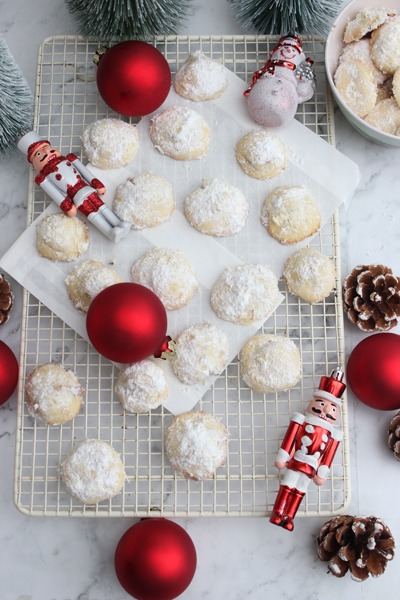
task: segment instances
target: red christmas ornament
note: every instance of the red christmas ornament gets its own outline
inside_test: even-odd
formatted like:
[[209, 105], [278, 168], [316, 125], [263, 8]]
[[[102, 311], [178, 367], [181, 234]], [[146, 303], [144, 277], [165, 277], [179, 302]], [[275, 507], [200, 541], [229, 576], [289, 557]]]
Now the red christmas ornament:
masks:
[[128, 363], [140, 361], [159, 351], [166, 339], [167, 317], [164, 306], [159, 298], [149, 289], [141, 285], [133, 283], [117, 283], [106, 288], [97, 295], [91, 303], [87, 314], [86, 325], [88, 336], [95, 349], [103, 356], [115, 362]]
[[0, 342], [0, 405], [4, 404], [10, 397], [13, 393], [17, 385], [18, 379], [18, 373], [19, 369], [17, 360], [14, 354], [7, 344], [1, 341]]
[[102, 98], [107, 105], [118, 113], [127, 116], [141, 116], [149, 114], [158, 108], [165, 100], [169, 92], [171, 84], [171, 72], [167, 61], [160, 51], [153, 46], [143, 41], [126, 41], [118, 44], [97, 55], [98, 64], [97, 73], [97, 87]]
[[189, 586], [195, 573], [197, 560], [195, 547], [190, 537], [182, 527], [171, 521], [160, 518], [148, 518], [139, 522], [126, 531], [118, 543], [115, 554], [115, 569], [119, 582], [126, 592], [138, 600], [172, 600], [181, 594]]
[[380, 333], [371, 335], [363, 340], [355, 347], [350, 355], [347, 366], [347, 376], [348, 382], [354, 393], [364, 404], [379, 410], [400, 410], [400, 336], [393, 333]]

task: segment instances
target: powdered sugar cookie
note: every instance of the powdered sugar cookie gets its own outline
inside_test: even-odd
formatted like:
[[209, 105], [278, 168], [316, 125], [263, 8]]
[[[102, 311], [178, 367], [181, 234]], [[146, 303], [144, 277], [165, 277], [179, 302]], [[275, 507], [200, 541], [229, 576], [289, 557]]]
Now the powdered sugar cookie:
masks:
[[227, 338], [224, 332], [209, 323], [202, 323], [190, 326], [179, 334], [176, 339], [175, 355], [171, 361], [172, 368], [177, 378], [184, 384], [192, 385], [204, 380], [210, 375], [219, 375], [227, 365], [229, 348]]
[[267, 197], [263, 205], [261, 216], [261, 222], [267, 229], [271, 236], [278, 240], [281, 244], [290, 244], [299, 242], [305, 239], [314, 233], [319, 229], [321, 222], [320, 210], [317, 201], [308, 189], [304, 186], [296, 186], [286, 185], [274, 189]]
[[355, 60], [359, 60], [367, 64], [372, 71], [373, 74], [378, 85], [382, 85], [387, 77], [387, 74], [382, 73], [375, 65], [372, 60], [370, 52], [370, 38], [364, 38], [358, 41], [350, 43], [344, 47], [339, 58], [339, 63], [346, 62], [351, 62]]
[[286, 149], [284, 143], [273, 133], [265, 129], [260, 129], [249, 132], [240, 139], [236, 147], [236, 158], [243, 171], [248, 175], [257, 179], [268, 179], [276, 176], [285, 170], [286, 166]]
[[175, 201], [171, 184], [165, 178], [150, 172], [146, 172], [130, 177], [117, 187], [115, 196], [113, 202], [113, 209], [119, 218], [130, 223], [133, 229], [138, 230], [147, 227], [152, 227], [164, 222], [169, 219], [173, 212], [175, 207]]
[[315, 303], [321, 301], [331, 293], [335, 284], [335, 268], [332, 260], [315, 249], [306, 247], [299, 250], [292, 255], [286, 262], [283, 274], [286, 280], [287, 287], [291, 293], [310, 303]]
[[228, 84], [225, 66], [211, 59], [200, 50], [197, 50], [188, 56], [181, 68], [177, 71], [174, 82], [175, 91], [181, 96], [196, 102], [214, 99], [222, 95]]
[[196, 274], [192, 265], [182, 251], [173, 249], [154, 248], [148, 251], [134, 263], [131, 273], [131, 278], [132, 282], [140, 284], [150, 289], [160, 298], [166, 309], [173, 310], [179, 309], [187, 304], [198, 289], [199, 285]]
[[395, 135], [400, 125], [400, 108], [395, 99], [393, 97], [385, 99], [376, 104], [372, 110], [366, 115], [365, 120], [367, 123], [388, 134]]
[[166, 432], [165, 441], [166, 456], [175, 470], [184, 477], [195, 480], [203, 480], [213, 478], [217, 469], [223, 465], [226, 459], [227, 451], [228, 431], [224, 425], [216, 418], [204, 411], [193, 411], [191, 412], [183, 413], [175, 417]]
[[95, 504], [113, 497], [121, 492], [126, 476], [120, 456], [112, 446], [106, 442], [98, 439], [87, 439], [79, 444], [60, 465], [60, 475], [69, 493], [84, 504]]
[[373, 32], [371, 36], [371, 57], [376, 67], [383, 72], [389, 74], [393, 74], [400, 66], [400, 17], [394, 17]]
[[349, 109], [362, 118], [372, 109], [376, 102], [377, 94], [377, 82], [375, 78], [371, 67], [365, 61], [355, 59], [340, 63], [334, 75], [334, 81], [338, 92]]
[[393, 95], [396, 101], [400, 108], [400, 68], [394, 73], [392, 81], [392, 87]]
[[295, 386], [301, 378], [301, 365], [300, 352], [292, 340], [286, 337], [266, 334], [262, 334], [251, 337], [243, 347], [240, 353], [240, 365], [241, 375], [246, 384], [256, 392], [271, 393], [287, 390]]
[[227, 236], [232, 235], [238, 232], [244, 227], [248, 215], [249, 207], [248, 201], [242, 191], [225, 180], [217, 179], [203, 180], [203, 186], [186, 197], [184, 204], [184, 209], [186, 217], [192, 226], [203, 233], [214, 236]]
[[204, 117], [197, 112], [189, 108], [182, 106], [172, 106], [152, 118], [150, 126], [150, 137], [154, 145], [161, 153], [177, 160], [189, 160], [199, 158], [205, 155], [208, 150], [211, 137], [211, 130]]
[[266, 266], [259, 264], [245, 264], [226, 268], [219, 277], [211, 290], [210, 301], [213, 309], [219, 318], [239, 324], [247, 325], [262, 320], [266, 320], [279, 302], [278, 280], [272, 271]]
[[345, 29], [343, 41], [347, 43], [359, 40], [369, 33], [377, 28], [384, 23], [388, 21], [390, 16], [394, 16], [397, 12], [395, 10], [391, 10], [384, 8], [367, 7], [360, 10], [353, 19], [348, 22]]
[[49, 425], [59, 425], [70, 421], [75, 418], [80, 411], [83, 399], [83, 389], [77, 377], [73, 371], [64, 368], [61, 364], [53, 363], [48, 363], [37, 366], [30, 374], [27, 379], [25, 389], [27, 407], [31, 415], [38, 418]]
[[68, 262], [76, 259], [88, 249], [89, 245], [89, 233], [87, 225], [78, 218], [65, 216], [63, 213], [56, 213], [43, 218], [37, 225], [36, 231], [37, 237], [37, 248], [40, 255], [51, 260], [64, 262]]
[[82, 138], [83, 150], [86, 156], [91, 163], [97, 167], [104, 169], [119, 168], [125, 166], [134, 160], [139, 148], [139, 136], [135, 126], [121, 120], [113, 118], [105, 118], [92, 123], [85, 127]]
[[135, 363], [123, 366], [119, 372], [115, 386], [115, 391], [124, 409], [129, 412], [134, 413], [146, 413], [158, 407], [164, 402], [168, 395], [169, 391], [168, 384], [163, 369], [152, 360], [148, 359]]
[[88, 310], [91, 302], [95, 296], [107, 287], [116, 283], [122, 282], [122, 278], [117, 272], [100, 261], [91, 259], [75, 266], [67, 276], [65, 282], [70, 299], [74, 306], [79, 310], [86, 313]]

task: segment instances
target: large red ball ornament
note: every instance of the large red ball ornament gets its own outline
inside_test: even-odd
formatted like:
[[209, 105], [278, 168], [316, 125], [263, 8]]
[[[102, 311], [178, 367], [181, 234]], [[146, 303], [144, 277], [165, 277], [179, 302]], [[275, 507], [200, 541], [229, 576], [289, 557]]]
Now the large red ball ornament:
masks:
[[143, 41], [124, 41], [106, 50], [99, 58], [96, 77], [98, 90], [105, 103], [117, 113], [127, 116], [141, 116], [149, 114], [161, 106], [168, 94], [171, 86], [171, 72], [167, 61], [160, 51], [153, 46]]
[[149, 289], [141, 285], [127, 282], [114, 284], [101, 291], [91, 302], [86, 319], [86, 327], [90, 341], [98, 352], [105, 357], [115, 362], [128, 363], [140, 361], [156, 353], [161, 347], [166, 338], [167, 320], [166, 310], [160, 299]]
[[1, 341], [0, 342], [0, 405], [4, 404], [10, 397], [13, 393], [17, 385], [19, 368], [17, 360], [14, 354], [7, 344]]
[[138, 600], [172, 600], [181, 594], [188, 587], [192, 580], [196, 569], [197, 560], [195, 547], [190, 537], [182, 527], [174, 522], [160, 518], [148, 518], [139, 522], [126, 531], [117, 545], [114, 564], [117, 577], [120, 583], [126, 592]]
[[359, 400], [371, 407], [381, 410], [400, 410], [400, 336], [393, 333], [380, 333], [371, 335], [363, 340], [355, 347], [350, 355], [347, 366], [347, 379], [352, 390]]

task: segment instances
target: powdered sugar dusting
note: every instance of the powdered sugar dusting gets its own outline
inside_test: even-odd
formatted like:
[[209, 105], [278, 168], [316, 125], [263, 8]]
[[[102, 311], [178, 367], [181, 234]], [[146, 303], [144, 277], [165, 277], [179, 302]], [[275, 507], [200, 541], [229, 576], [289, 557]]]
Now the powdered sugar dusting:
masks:
[[223, 464], [226, 458], [228, 433], [225, 427], [214, 417], [203, 411], [184, 413], [175, 418], [166, 433], [166, 450], [167, 456], [173, 467], [183, 475], [196, 480], [202, 480], [213, 477], [217, 468]]
[[176, 92], [183, 97], [195, 101], [202, 101], [216, 98], [220, 96], [226, 88], [228, 83], [225, 68], [222, 64], [215, 61], [206, 56], [201, 50], [197, 50], [188, 56], [185, 62], [176, 74], [174, 84]]
[[85, 127], [82, 138], [83, 149], [87, 157], [93, 165], [105, 169], [122, 167], [130, 163], [136, 156], [139, 146], [139, 136], [135, 126], [121, 120], [112, 118], [101, 119]]
[[210, 128], [202, 115], [193, 110], [183, 106], [172, 106], [152, 118], [150, 128], [150, 136], [153, 143], [160, 152], [178, 160], [187, 160], [204, 156], [208, 150], [211, 134]]
[[65, 460], [60, 467], [60, 474], [69, 492], [80, 501], [86, 504], [96, 503], [114, 496], [121, 491], [125, 478], [125, 471], [119, 455], [109, 444], [101, 440], [92, 439], [83, 441]]
[[179, 380], [186, 384], [192, 385], [205, 379], [211, 374], [219, 375], [227, 365], [229, 352], [228, 341], [224, 332], [209, 323], [200, 323], [202, 324], [192, 325], [179, 334], [176, 339], [176, 353], [171, 362], [174, 372]]
[[332, 291], [335, 281], [335, 270], [333, 262], [330, 258], [313, 248], [303, 248], [294, 253], [287, 261], [283, 273], [290, 292], [310, 302], [317, 302], [323, 299]]
[[188, 303], [198, 288], [199, 284], [196, 274], [192, 265], [183, 252], [179, 250], [158, 248], [154, 248], [146, 253], [134, 263], [131, 272], [131, 280], [135, 283], [141, 284], [150, 289], [160, 298], [166, 308], [170, 310], [175, 310], [184, 306]]
[[121, 276], [113, 269], [108, 267], [98, 260], [88, 260], [74, 267], [72, 271], [66, 277], [65, 282], [71, 300], [76, 308], [84, 312], [88, 311], [91, 301], [103, 290], [111, 285], [122, 281]]
[[165, 178], [150, 172], [146, 172], [130, 177], [123, 183], [118, 186], [116, 192], [113, 202], [113, 210], [121, 219], [130, 222], [133, 228], [137, 230], [147, 227], [153, 227], [167, 220], [171, 215], [175, 207], [175, 203], [172, 186]]
[[191, 224], [203, 233], [216, 236], [223, 236], [232, 235], [238, 232], [244, 227], [248, 215], [249, 207], [248, 201], [242, 191], [228, 182], [220, 179], [203, 180], [203, 187], [196, 190], [187, 197], [184, 204], [185, 214]]
[[277, 304], [279, 296], [278, 283], [276, 276], [268, 267], [260, 264], [245, 264], [225, 269], [216, 282], [211, 291], [210, 299], [213, 310], [222, 319], [240, 324], [247, 324], [266, 319]]
[[149, 410], [157, 408], [168, 396], [168, 386], [163, 369], [151, 360], [144, 360], [130, 365], [124, 366], [120, 371], [115, 386], [115, 390], [119, 399], [125, 410], [135, 413], [147, 413]]
[[37, 225], [37, 247], [40, 254], [46, 258], [62, 261], [69, 261], [74, 260], [87, 250], [89, 246], [89, 238], [88, 227], [84, 222], [77, 218], [72, 218], [67, 216], [62, 213], [56, 213], [43, 218]]

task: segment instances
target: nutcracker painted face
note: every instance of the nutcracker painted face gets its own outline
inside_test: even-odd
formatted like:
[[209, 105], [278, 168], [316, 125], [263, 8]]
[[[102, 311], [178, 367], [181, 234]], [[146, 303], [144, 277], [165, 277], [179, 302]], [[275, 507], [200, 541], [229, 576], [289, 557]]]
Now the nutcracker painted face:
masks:
[[339, 414], [339, 410], [337, 405], [333, 402], [324, 398], [314, 397], [312, 401], [308, 405], [306, 411], [309, 414], [320, 418], [332, 424], [336, 422]]
[[33, 152], [29, 155], [29, 160], [37, 172], [40, 173], [44, 166], [48, 164], [51, 160], [57, 157], [61, 156], [60, 151], [50, 145], [46, 140], [42, 143], [38, 143], [35, 148]]

